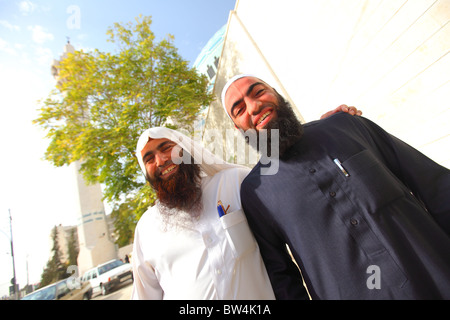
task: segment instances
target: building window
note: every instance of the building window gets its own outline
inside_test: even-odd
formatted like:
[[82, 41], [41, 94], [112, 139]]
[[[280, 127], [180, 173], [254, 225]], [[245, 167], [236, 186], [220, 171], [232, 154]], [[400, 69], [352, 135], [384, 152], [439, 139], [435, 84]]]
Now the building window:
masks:
[[216, 73], [212, 66], [208, 65], [207, 68], [208, 66], [207, 72], [210, 79], [212, 79], [215, 75]]

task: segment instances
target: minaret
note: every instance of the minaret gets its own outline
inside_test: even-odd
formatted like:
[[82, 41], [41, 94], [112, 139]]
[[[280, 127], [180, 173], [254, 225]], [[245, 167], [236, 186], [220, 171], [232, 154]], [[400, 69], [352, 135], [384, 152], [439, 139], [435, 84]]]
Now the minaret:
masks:
[[[106, 220], [104, 205], [102, 199], [102, 191], [99, 183], [93, 184], [88, 184], [80, 172], [81, 161], [77, 161], [69, 165], [73, 168], [76, 184], [77, 209], [78, 215], [77, 224], [79, 243], [78, 267], [80, 276], [87, 270], [106, 261], [117, 258], [116, 246], [111, 239]], [[75, 51], [69, 40], [64, 47], [64, 52], [59, 60], [54, 60], [51, 67], [52, 74], [57, 81], [61, 81], [58, 76], [58, 70], [59, 62], [66, 58], [69, 53], [74, 53]]]
[[72, 164], [76, 178], [76, 186], [78, 202], [78, 218], [77, 225], [80, 251], [77, 259], [80, 276], [87, 270], [101, 263], [117, 258], [116, 248], [110, 236], [106, 220], [104, 205], [102, 199], [102, 191], [99, 183], [88, 185], [79, 171], [81, 164], [80, 160]]

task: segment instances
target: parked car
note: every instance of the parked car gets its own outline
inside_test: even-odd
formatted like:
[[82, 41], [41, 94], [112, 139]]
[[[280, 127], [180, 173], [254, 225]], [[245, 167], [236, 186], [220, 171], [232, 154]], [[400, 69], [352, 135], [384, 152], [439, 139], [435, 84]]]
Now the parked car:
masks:
[[133, 280], [132, 268], [131, 264], [122, 262], [122, 261], [115, 259], [100, 265], [85, 272], [82, 278], [82, 281], [89, 281], [92, 287], [94, 294], [100, 293], [105, 296], [112, 288], [128, 280]]
[[55, 283], [49, 285], [37, 290], [23, 297], [21, 300], [87, 300], [91, 299], [92, 295], [92, 288], [90, 282], [80, 282], [78, 278], [74, 283], [72, 278], [68, 278]]

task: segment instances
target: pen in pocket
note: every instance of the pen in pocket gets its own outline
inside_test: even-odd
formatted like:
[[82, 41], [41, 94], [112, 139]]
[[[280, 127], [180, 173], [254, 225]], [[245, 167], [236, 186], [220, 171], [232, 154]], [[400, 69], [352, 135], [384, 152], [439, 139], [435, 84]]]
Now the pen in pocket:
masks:
[[221, 201], [219, 200], [217, 204], [217, 208], [219, 216], [220, 217], [224, 216], [226, 213], [226, 212]]
[[342, 165], [340, 161], [337, 158], [333, 160], [334, 162], [345, 176], [345, 177], [349, 177], [350, 176], [349, 174]]

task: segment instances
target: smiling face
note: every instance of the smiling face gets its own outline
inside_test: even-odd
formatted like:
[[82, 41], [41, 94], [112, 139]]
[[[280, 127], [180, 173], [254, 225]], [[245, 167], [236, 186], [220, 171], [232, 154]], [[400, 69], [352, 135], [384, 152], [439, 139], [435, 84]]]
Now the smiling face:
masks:
[[[283, 156], [285, 152], [295, 143], [300, 140], [303, 134], [303, 128], [290, 105], [277, 91], [263, 81], [257, 78], [249, 76], [243, 76], [230, 84], [224, 95], [223, 99], [224, 107], [238, 129], [245, 131], [251, 129], [256, 130], [258, 141], [256, 149], [260, 151], [260, 131], [265, 130], [267, 134], [267, 141], [266, 145], [268, 149], [278, 148], [278, 154], [279, 156]], [[277, 132], [275, 136], [277, 140], [271, 138]], [[271, 151], [267, 154], [277, 154]]]
[[268, 124], [277, 118], [278, 102], [278, 97], [275, 90], [260, 79], [252, 77], [244, 77], [237, 80], [231, 84], [226, 92], [224, 104], [227, 112], [237, 127], [246, 131], [249, 129], [254, 129], [258, 130], [266, 128]]
[[177, 147], [177, 144], [168, 139], [162, 138], [164, 139], [150, 139], [142, 150], [141, 154], [145, 167], [147, 175], [151, 183], [158, 178], [162, 180], [168, 180], [178, 171], [179, 167], [172, 162], [172, 152], [174, 147]]
[[184, 210], [194, 217], [199, 215], [201, 211], [202, 205], [201, 197], [202, 193], [201, 185], [200, 168], [198, 164], [186, 164], [182, 162], [178, 165], [172, 162], [172, 156], [181, 156], [182, 150], [177, 144], [170, 140], [165, 138], [159, 139], [149, 139], [147, 143], [141, 152], [142, 159], [145, 166], [146, 178], [154, 189], [162, 207], [160, 209], [167, 215], [171, 215], [170, 209]]

